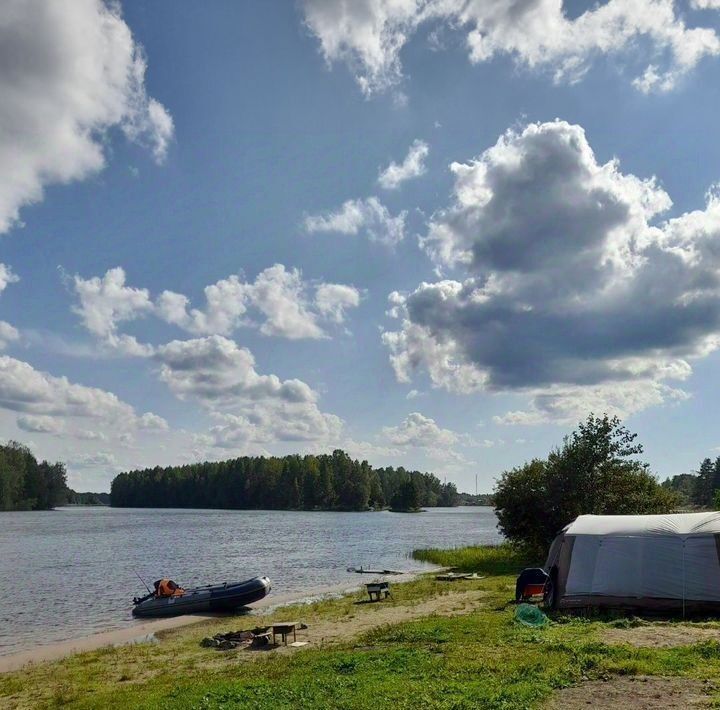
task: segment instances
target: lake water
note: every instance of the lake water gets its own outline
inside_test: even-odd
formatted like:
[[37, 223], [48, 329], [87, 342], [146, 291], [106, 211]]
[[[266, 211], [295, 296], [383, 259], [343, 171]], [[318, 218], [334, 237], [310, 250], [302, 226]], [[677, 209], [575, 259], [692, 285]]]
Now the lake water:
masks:
[[483, 507], [435, 508], [419, 514], [262, 511], [119, 509], [102, 507], [68, 507], [46, 512], [0, 512], [0, 655], [135, 623], [131, 615], [132, 597], [146, 593], [135, 571], [149, 583], [165, 575], [185, 586], [246, 579], [261, 573], [270, 577], [275, 595], [300, 594], [330, 585], [362, 583], [368, 579], [346, 571], [348, 566], [412, 571], [428, 567], [409, 558], [412, 549], [427, 547], [451, 547], [500, 541], [493, 509]]

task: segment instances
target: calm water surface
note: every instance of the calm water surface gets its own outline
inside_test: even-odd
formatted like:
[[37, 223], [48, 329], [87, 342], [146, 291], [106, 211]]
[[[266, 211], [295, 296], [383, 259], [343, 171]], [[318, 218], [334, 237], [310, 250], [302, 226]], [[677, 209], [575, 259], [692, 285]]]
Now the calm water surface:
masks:
[[244, 579], [262, 573], [271, 577], [274, 594], [304, 593], [328, 585], [361, 582], [360, 576], [346, 571], [348, 566], [402, 570], [423, 569], [424, 565], [408, 558], [412, 549], [422, 547], [448, 547], [500, 541], [492, 508], [476, 507], [430, 509], [422, 514], [188, 510], [167, 510], [70, 507], [48, 512], [0, 513], [0, 655], [47, 643], [79, 637], [102, 630], [132, 625], [131, 599], [145, 592], [134, 571], [150, 582], [165, 575], [186, 586]]

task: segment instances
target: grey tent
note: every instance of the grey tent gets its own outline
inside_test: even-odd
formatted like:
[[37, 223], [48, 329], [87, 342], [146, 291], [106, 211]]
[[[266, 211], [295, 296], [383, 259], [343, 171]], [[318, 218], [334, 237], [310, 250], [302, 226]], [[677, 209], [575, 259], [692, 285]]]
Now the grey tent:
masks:
[[552, 604], [557, 608], [603, 607], [690, 612], [720, 612], [720, 512], [662, 515], [582, 515], [563, 529], [552, 543], [545, 568], [553, 582]]

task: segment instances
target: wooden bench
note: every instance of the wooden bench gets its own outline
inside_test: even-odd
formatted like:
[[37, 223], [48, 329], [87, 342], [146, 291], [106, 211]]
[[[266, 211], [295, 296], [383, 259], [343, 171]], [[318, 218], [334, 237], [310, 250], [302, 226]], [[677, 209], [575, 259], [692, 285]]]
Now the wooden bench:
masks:
[[391, 595], [389, 582], [384, 581], [382, 582], [377, 582], [367, 583], [366, 586], [367, 591], [370, 601], [380, 601], [382, 597], [387, 598]]
[[291, 621], [293, 622], [284, 622], [273, 624], [272, 629], [273, 644], [275, 644], [275, 638], [276, 634], [280, 635], [284, 645], [287, 645], [287, 638], [292, 631], [294, 641], [296, 641], [296, 629], [299, 623], [299, 622]]

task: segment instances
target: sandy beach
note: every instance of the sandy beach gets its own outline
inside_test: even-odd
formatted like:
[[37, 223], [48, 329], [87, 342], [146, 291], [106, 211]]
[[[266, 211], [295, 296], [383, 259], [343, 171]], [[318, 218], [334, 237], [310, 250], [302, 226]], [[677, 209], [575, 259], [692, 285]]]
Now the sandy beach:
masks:
[[[196, 614], [139, 622], [127, 627], [110, 630], [86, 636], [49, 644], [40, 645], [36, 647], [0, 657], [0, 674], [18, 670], [28, 665], [58, 660], [71, 655], [95, 650], [100, 648], [151, 641], [154, 635], [164, 631], [199, 623], [222, 615], [209, 613]], [[311, 589], [300, 592], [284, 594], [271, 594], [254, 604], [248, 613], [259, 612], [267, 613], [275, 608], [291, 604], [315, 601], [333, 596], [357, 591], [362, 583], [359, 579], [357, 584], [347, 583]], [[417, 575], [405, 574], [402, 579], [394, 578], [396, 582], [409, 581]]]

